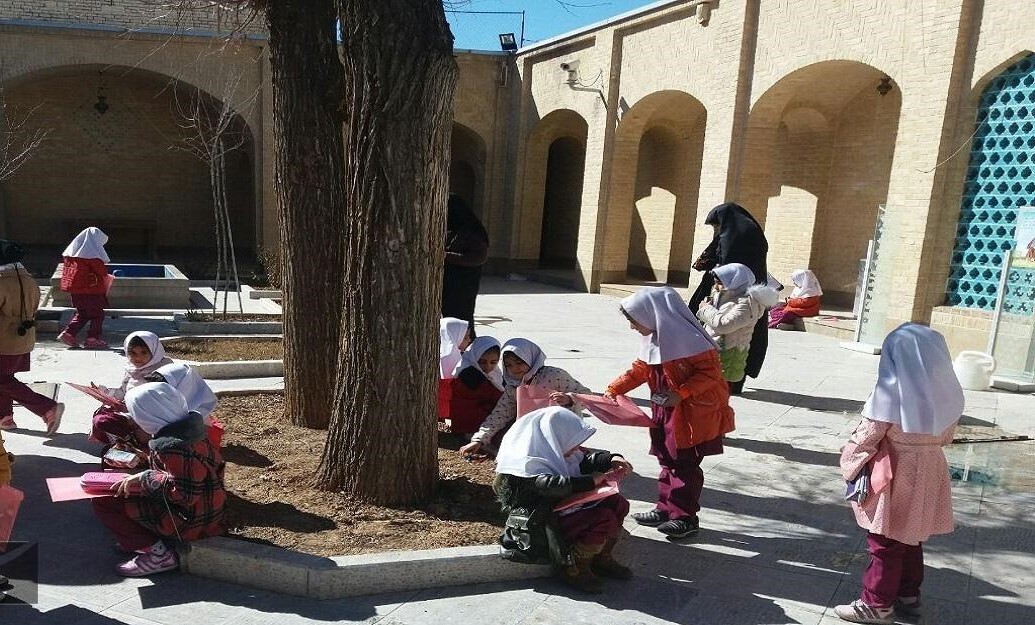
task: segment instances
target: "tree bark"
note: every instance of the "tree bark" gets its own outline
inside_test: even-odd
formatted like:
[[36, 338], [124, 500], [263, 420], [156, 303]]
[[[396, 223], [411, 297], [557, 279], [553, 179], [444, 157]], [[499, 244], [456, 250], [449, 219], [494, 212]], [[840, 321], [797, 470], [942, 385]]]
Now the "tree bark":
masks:
[[393, 505], [417, 504], [433, 496], [437, 479], [436, 408], [438, 333], [444, 251], [443, 243], [452, 109], [457, 69], [441, 0], [339, 0], [348, 117], [345, 133], [346, 222], [345, 227], [345, 303], [339, 313], [342, 318], [341, 363], [334, 388], [332, 418], [317, 480], [320, 485], [369, 502]]
[[337, 0], [279, 0], [267, 3], [274, 98], [273, 116], [278, 144], [276, 167], [277, 196], [279, 205], [284, 301], [283, 319], [284, 325], [285, 405], [288, 418], [297, 425], [326, 429], [331, 415], [331, 393], [338, 369], [341, 329], [342, 291], [342, 231], [344, 220], [343, 135], [344, 74], [337, 46]]

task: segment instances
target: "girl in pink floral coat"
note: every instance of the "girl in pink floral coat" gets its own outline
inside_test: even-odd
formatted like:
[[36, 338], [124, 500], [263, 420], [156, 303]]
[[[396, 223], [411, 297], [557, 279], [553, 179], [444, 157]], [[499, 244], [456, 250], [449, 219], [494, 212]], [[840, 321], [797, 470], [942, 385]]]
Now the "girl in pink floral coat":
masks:
[[844, 479], [854, 482], [861, 473], [871, 476], [869, 493], [852, 505], [859, 526], [868, 531], [867, 545], [871, 560], [864, 574], [861, 597], [853, 603], [835, 607], [835, 613], [843, 620], [858, 623], [893, 624], [896, 610], [907, 616], [920, 615], [920, 586], [923, 579], [923, 544], [931, 535], [949, 533], [954, 529], [949, 473], [942, 446], [951, 443], [955, 427], [964, 407], [964, 395], [953, 370], [945, 340], [939, 333], [922, 325], [906, 323], [887, 336], [882, 348], [877, 383], [862, 412], [863, 418], [842, 450], [840, 465]]

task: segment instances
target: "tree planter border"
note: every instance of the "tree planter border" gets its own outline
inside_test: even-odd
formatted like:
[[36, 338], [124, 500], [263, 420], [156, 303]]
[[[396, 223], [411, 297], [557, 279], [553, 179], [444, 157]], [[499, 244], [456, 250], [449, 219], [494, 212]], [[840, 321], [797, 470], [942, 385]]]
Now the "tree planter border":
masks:
[[181, 556], [181, 566], [185, 573], [298, 596], [324, 600], [366, 595], [546, 577], [552, 573], [549, 566], [515, 564], [502, 559], [495, 544], [414, 551], [394, 551], [350, 556], [322, 557], [234, 538], [218, 537], [192, 543], [190, 551]]
[[283, 333], [283, 321], [188, 321], [185, 315], [177, 313], [174, 317], [177, 331], [184, 335], [209, 336], [217, 334], [236, 335], [275, 335]]
[[[280, 377], [284, 375], [284, 366], [283, 359], [228, 361], [195, 361], [187, 359], [180, 359], [189, 365], [200, 375], [206, 379], [239, 379], [273, 377]], [[181, 341], [204, 339], [220, 340], [230, 339], [269, 341], [282, 340], [282, 336], [269, 334], [261, 335], [217, 334], [204, 334], [200, 335], [181, 335], [161, 338], [163, 345], [174, 344]]]

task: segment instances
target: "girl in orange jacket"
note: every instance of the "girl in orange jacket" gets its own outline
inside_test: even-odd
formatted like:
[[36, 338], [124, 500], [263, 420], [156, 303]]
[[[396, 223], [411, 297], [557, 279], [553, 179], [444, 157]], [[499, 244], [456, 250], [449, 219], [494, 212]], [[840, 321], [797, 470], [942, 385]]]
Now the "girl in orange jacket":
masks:
[[652, 405], [651, 454], [658, 458], [660, 466], [658, 504], [649, 512], [633, 514], [633, 518], [641, 525], [654, 526], [669, 537], [680, 538], [696, 534], [704, 476], [700, 465], [704, 456], [723, 453], [722, 436], [734, 429], [734, 415], [716, 346], [672, 287], [643, 288], [621, 302], [621, 310], [633, 328], [644, 337], [639, 356], [629, 370], [612, 382], [605, 393], [610, 396], [624, 394], [645, 383], [649, 384]]

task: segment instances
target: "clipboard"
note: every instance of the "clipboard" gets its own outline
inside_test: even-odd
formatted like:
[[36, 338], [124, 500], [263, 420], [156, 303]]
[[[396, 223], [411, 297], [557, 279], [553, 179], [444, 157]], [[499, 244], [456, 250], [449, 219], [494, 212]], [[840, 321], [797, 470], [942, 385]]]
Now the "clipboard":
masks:
[[114, 408], [124, 408], [124, 402], [93, 387], [69, 382], [65, 382], [65, 384], [97, 400], [107, 406]]

